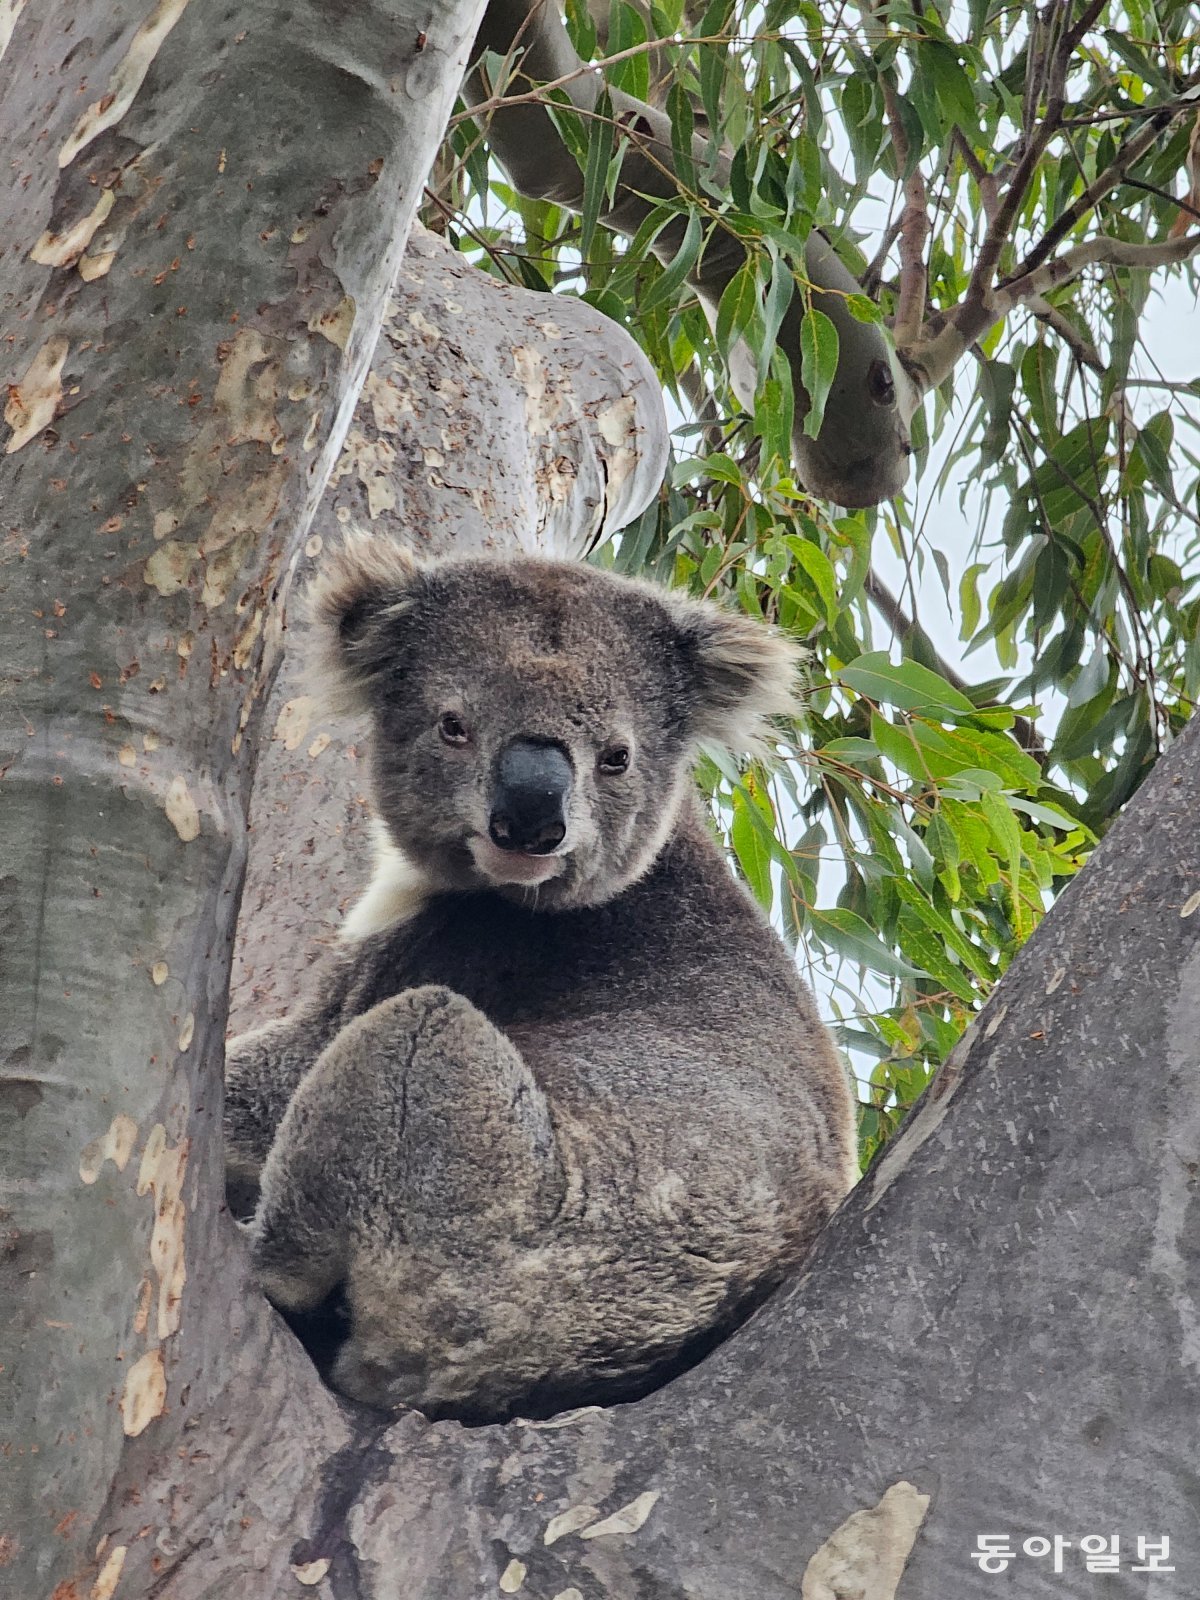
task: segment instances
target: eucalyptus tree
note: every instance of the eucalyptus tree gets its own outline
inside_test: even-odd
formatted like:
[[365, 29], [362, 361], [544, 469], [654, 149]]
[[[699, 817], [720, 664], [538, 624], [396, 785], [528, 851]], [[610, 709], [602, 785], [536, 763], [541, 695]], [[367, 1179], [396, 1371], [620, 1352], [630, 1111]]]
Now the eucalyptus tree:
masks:
[[[549, 7], [302, 3], [18, 0], [0, 8], [0, 104], [12, 154], [0, 256], [6, 401], [0, 461], [3, 817], [0, 1051], [0, 1580], [20, 1596], [400, 1595], [971, 1594], [975, 1533], [1072, 1534], [1176, 1535], [1189, 1526], [1199, 1287], [1187, 1230], [1200, 1116], [1195, 738], [1182, 737], [1039, 930], [1044, 910], [1188, 719], [1197, 681], [1195, 385], [1158, 385], [1137, 354], [1149, 297], [1198, 247], [1196, 19], [1186, 4], [817, 12], [813, 5]], [[806, 1273], [700, 1368], [635, 1407], [473, 1432], [362, 1413], [335, 1400], [254, 1289], [221, 1204], [220, 1066], [234, 920], [247, 853], [253, 857], [235, 1003], [248, 1015], [285, 1005], [354, 880], [335, 864], [364, 821], [355, 730], [328, 726], [297, 679], [269, 706], [290, 575], [352, 519], [420, 543], [540, 544], [716, 592], [799, 633], [812, 650], [805, 722], [781, 733], [777, 768], [704, 772], [739, 870], [790, 933], [893, 986], [846, 1017], [846, 1042], [879, 1057], [864, 1117], [870, 1155], [939, 1063], [938, 1082], [825, 1235]], [[944, 586], [965, 645], [990, 644], [1000, 670], [978, 681], [921, 627], [914, 579], [925, 564]], [[930, 542], [912, 486], [954, 477], [977, 486], [954, 547]], [[888, 544], [908, 560], [912, 595], [893, 594], [877, 567]], [[422, 235], [395, 274], [428, 169]], [[816, 864], [831, 853], [841, 882], [833, 906]], [[251, 772], [261, 753], [256, 827], [245, 833]], [[1012, 962], [977, 1027], [962, 1030]]]

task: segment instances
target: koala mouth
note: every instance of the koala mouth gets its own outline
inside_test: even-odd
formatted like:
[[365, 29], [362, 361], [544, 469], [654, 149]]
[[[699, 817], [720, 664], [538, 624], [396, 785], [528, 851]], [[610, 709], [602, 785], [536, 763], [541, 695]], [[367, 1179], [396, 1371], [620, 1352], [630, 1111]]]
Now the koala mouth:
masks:
[[498, 886], [509, 885], [536, 886], [558, 876], [565, 870], [566, 861], [565, 854], [530, 854], [502, 849], [485, 836], [474, 836], [468, 842], [469, 851], [477, 871], [491, 883]]

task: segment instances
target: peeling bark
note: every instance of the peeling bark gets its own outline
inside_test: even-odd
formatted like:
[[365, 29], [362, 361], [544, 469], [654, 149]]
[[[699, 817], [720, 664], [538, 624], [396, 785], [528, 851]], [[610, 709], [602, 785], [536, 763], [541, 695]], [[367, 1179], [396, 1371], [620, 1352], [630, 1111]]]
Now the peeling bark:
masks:
[[[0, 97], [8, 128], [25, 130], [0, 212], [0, 319], [7, 402], [0, 438], [0, 624], [6, 678], [0, 693], [0, 971], [0, 1360], [4, 1397], [0, 1484], [0, 1588], [22, 1597], [151, 1592], [185, 1517], [188, 1423], [197, 1414], [243, 1416], [265, 1370], [294, 1359], [256, 1295], [246, 1296], [221, 1201], [220, 1068], [232, 927], [242, 870], [249, 761], [278, 651], [281, 591], [342, 440], [427, 167], [442, 133], [479, 15], [474, 0], [430, 11], [403, 0], [363, 0], [353, 6], [255, 0], [226, 8], [174, 0], [49, 0], [0, 18]], [[287, 1521], [318, 1492], [303, 1470], [316, 1437], [335, 1449], [347, 1430], [308, 1373], [304, 1445], [282, 1446], [268, 1477], [238, 1491]], [[172, 1455], [178, 1475], [176, 1506], [117, 1540], [108, 1531], [142, 1496], [148, 1462]]]

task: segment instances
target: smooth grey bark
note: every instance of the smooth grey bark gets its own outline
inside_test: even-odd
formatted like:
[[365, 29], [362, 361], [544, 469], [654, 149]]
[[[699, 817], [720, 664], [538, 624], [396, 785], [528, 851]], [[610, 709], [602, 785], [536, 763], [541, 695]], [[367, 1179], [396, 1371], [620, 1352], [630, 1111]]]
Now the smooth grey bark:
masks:
[[[7, 7], [0, 34], [0, 97], [14, 168], [0, 208], [0, 348], [8, 395], [0, 437], [0, 802], [0, 971], [0, 1589], [22, 1597], [149, 1592], [183, 1514], [189, 1420], [203, 1414], [233, 1434], [267, 1371], [284, 1372], [295, 1356], [254, 1293], [245, 1294], [230, 1225], [222, 1213], [220, 1079], [230, 946], [242, 867], [249, 764], [278, 651], [279, 597], [342, 440], [428, 165], [440, 140], [478, 18], [476, 0], [430, 8], [405, 0], [245, 0], [225, 8], [178, 0], [49, 0], [37, 7]], [[305, 1418], [255, 1488], [255, 1503], [294, 1516], [315, 1488], [302, 1469], [322, 1431], [333, 1449], [346, 1430], [304, 1363]], [[108, 1531], [139, 1498], [145, 1464], [175, 1455], [177, 1510], [142, 1525], [140, 1589], [120, 1577], [126, 1547]]]
[[[795, 294], [777, 339], [792, 369], [795, 404], [792, 456], [799, 479], [812, 492], [847, 506], [868, 506], [897, 494], [907, 479], [911, 449], [909, 422], [920, 396], [877, 324], [859, 322], [847, 309], [847, 297], [861, 288], [820, 232], [813, 230], [805, 245], [805, 269], [811, 284], [811, 304], [830, 318], [839, 333], [838, 372], [827, 399], [822, 425], [815, 439], [803, 432], [809, 401], [801, 379], [800, 324], [805, 305]], [[501, 93], [517, 98], [538, 84], [568, 80], [561, 86], [571, 103], [585, 113], [594, 111], [604, 85], [598, 73], [586, 71], [568, 36], [557, 0], [489, 0], [476, 46], [513, 60], [514, 75]], [[584, 174], [561, 140], [544, 104], [523, 99], [493, 107], [482, 121], [486, 138], [519, 192], [579, 211], [584, 201]], [[606, 228], [632, 236], [661, 201], [678, 198], [670, 120], [664, 112], [619, 91], [609, 90], [614, 117], [631, 134], [611, 204], [602, 205], [599, 220]], [[721, 295], [747, 258], [737, 236], [714, 227], [689, 279], [707, 316], [714, 324]], [[752, 409], [755, 395], [755, 358], [740, 340], [731, 351], [730, 380], [741, 403]], [[665, 264], [679, 251], [686, 218], [663, 227], [651, 249]], [[692, 140], [695, 164], [704, 171], [712, 152], [699, 134]], [[893, 402], [880, 404], [879, 369], [893, 377]], [[717, 185], [726, 185], [731, 161], [723, 152], [715, 157]], [[479, 73], [481, 91], [490, 87]]]

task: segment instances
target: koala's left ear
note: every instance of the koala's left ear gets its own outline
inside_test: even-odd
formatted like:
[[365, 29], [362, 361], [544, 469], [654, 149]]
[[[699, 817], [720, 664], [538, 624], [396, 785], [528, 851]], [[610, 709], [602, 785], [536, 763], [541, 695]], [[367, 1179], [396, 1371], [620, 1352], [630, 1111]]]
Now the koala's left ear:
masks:
[[348, 535], [342, 547], [328, 556], [306, 594], [308, 610], [323, 636], [319, 662], [322, 678], [318, 688], [332, 710], [369, 710], [373, 683], [385, 673], [395, 669], [403, 632], [395, 627], [413, 607], [425, 571], [407, 550], [386, 538], [356, 532]]
[[795, 715], [800, 707], [796, 680], [801, 652], [794, 642], [768, 625], [712, 604], [671, 597], [678, 635], [693, 676], [694, 696], [690, 731], [697, 740], [713, 743], [735, 752], [754, 750], [769, 733], [769, 718], [776, 715]]

